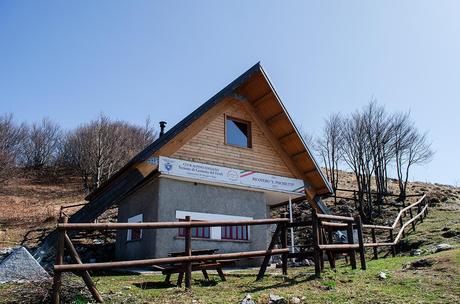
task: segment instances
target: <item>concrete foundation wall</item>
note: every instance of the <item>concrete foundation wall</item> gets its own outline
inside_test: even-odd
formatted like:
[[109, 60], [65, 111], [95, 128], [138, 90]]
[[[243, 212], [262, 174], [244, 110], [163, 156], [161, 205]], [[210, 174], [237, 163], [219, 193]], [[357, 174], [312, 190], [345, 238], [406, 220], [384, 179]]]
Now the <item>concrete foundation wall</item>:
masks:
[[[143, 222], [157, 222], [159, 180], [156, 178], [137, 190], [129, 196], [119, 202], [118, 217], [118, 222], [128, 222], [128, 218], [135, 216], [139, 214], [143, 214]], [[144, 230], [142, 232], [142, 238], [139, 240], [127, 241], [127, 230], [117, 230], [116, 249], [116, 258], [122, 260], [142, 259], [155, 257], [155, 237], [157, 230], [152, 229]]]
[[[127, 222], [128, 218], [138, 214], [144, 214], [144, 222], [151, 221], [176, 221], [176, 210], [185, 211], [236, 216], [252, 217], [254, 219], [263, 219], [269, 216], [266, 200], [265, 193], [211, 185], [189, 182], [163, 177], [159, 177], [134, 193], [120, 203], [119, 212], [119, 222]], [[117, 236], [117, 258], [130, 259], [161, 257], [166, 257], [170, 251], [184, 251], [184, 239], [178, 236], [178, 229], [159, 229], [157, 230], [144, 230], [142, 240], [138, 241], [126, 242], [126, 231], [120, 231]], [[192, 249], [219, 249], [220, 253], [259, 250], [267, 249], [268, 226], [250, 226], [250, 237], [248, 241], [228, 240], [196, 239], [192, 240]], [[252, 264], [256, 264], [260, 261], [256, 259]]]
[[[266, 218], [267, 212], [265, 197], [264, 193], [196, 183], [181, 181], [168, 178], [160, 178], [159, 204], [158, 221], [167, 221], [176, 220], [176, 210], [217, 214], [251, 217], [255, 219], [259, 219]], [[192, 249], [210, 249], [217, 248], [221, 252], [232, 252], [267, 249], [267, 226], [250, 226], [250, 239], [246, 241], [213, 240], [209, 239], [203, 240], [193, 240], [192, 245]], [[167, 256], [168, 251], [184, 251], [184, 239], [178, 237], [178, 231], [173, 229], [164, 230], [158, 231], [156, 242], [157, 246], [156, 251], [156, 256]]]

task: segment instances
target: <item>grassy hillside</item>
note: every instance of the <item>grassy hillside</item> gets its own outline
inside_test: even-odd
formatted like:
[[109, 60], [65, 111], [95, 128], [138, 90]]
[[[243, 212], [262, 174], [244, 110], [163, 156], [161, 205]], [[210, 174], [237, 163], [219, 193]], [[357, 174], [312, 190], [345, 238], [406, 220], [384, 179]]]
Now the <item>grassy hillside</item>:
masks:
[[[416, 231], [410, 231], [402, 245], [403, 252], [396, 257], [374, 260], [368, 259], [368, 271], [357, 270], [353, 271], [341, 261], [336, 272], [327, 268], [321, 279], [313, 279], [314, 267], [290, 268], [288, 276], [283, 276], [279, 269], [270, 269], [269, 274], [263, 282], [254, 282], [257, 270], [250, 269], [228, 272], [228, 282], [221, 282], [216, 274], [211, 275], [211, 282], [205, 282], [199, 273], [193, 273], [193, 291], [189, 293], [172, 285], [164, 285], [162, 275], [118, 276], [104, 274], [93, 274], [97, 285], [107, 303], [238, 303], [248, 292], [257, 303], [268, 303], [269, 294], [281, 295], [287, 299], [294, 297], [301, 298], [303, 303], [460, 303], [460, 189], [451, 186], [420, 183], [411, 183], [410, 188], [413, 193], [430, 192], [434, 199], [428, 217], [416, 226]], [[39, 184], [26, 176], [10, 184], [0, 191], [0, 210], [6, 210], [0, 214], [2, 229], [1, 241], [4, 248], [21, 242], [26, 232], [44, 227], [53, 228], [59, 205], [79, 202], [82, 198], [78, 181], [70, 178], [55, 184]], [[29, 283], [0, 285], [0, 303], [40, 303], [49, 299], [50, 281], [42, 284]], [[86, 303], [90, 298], [80, 278], [70, 275], [65, 278], [64, 291], [66, 303]], [[447, 243], [454, 246], [453, 250], [433, 254], [433, 246], [440, 243]], [[383, 222], [391, 222], [396, 213], [394, 208], [385, 211], [385, 217], [377, 220]], [[352, 176], [344, 172], [343, 187], [353, 188]], [[425, 267], [415, 267], [410, 264], [421, 259], [427, 259], [429, 265]], [[422, 250], [422, 256], [410, 256], [409, 251], [417, 247]], [[386, 280], [379, 279], [378, 274], [383, 271], [387, 276]]]

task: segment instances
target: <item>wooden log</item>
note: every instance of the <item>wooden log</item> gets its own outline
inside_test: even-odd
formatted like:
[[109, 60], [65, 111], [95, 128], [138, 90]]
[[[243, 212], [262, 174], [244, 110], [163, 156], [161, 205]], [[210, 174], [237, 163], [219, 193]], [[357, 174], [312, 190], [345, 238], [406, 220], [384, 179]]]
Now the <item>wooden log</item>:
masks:
[[392, 246], [395, 244], [393, 243], [385, 242], [387, 243], [382, 243], [376, 242], [378, 243], [364, 243], [364, 247], [379, 247], [388, 246]]
[[[60, 298], [62, 283], [62, 272], [56, 269], [56, 266], [59, 266], [63, 264], [64, 254], [64, 248], [65, 236], [66, 230], [62, 230], [58, 232], [56, 251], [55, 262], [53, 281], [53, 295], [52, 302], [55, 304], [60, 304]], [[61, 216], [59, 219], [59, 223], [66, 223], [69, 219], [65, 216]]]
[[316, 210], [312, 209], [312, 224], [313, 234], [314, 254], [315, 272], [315, 276], [319, 279], [321, 275], [320, 260], [320, 254], [322, 254], [321, 250], [319, 246], [319, 238], [318, 234], [319, 226], [319, 222], [317, 216]]
[[353, 217], [338, 216], [326, 214], [317, 214], [318, 219], [323, 220], [334, 220], [338, 221], [349, 222], [353, 223], [354, 221]]
[[220, 260], [244, 258], [255, 257], [259, 257], [269, 255], [278, 255], [289, 252], [289, 249], [279, 249], [243, 252], [232, 253], [214, 254], [194, 256], [186, 256], [162, 258], [138, 260], [94, 263], [88, 263], [80, 265], [78, 264], [73, 264], [57, 265], [53, 268], [58, 271], [94, 270], [111, 269], [147, 266], [176, 263], [182, 263], [187, 261], [194, 262], [213, 260]]
[[[285, 223], [281, 223], [282, 230], [281, 231], [281, 246], [283, 249], [287, 249], [287, 226]], [[287, 275], [287, 271], [288, 255], [287, 253], [283, 253], [282, 256], [282, 271], [283, 275]]]
[[209, 277], [207, 272], [208, 271], [204, 269], [203, 268], [202, 273], [206, 281], [209, 281]]
[[[186, 226], [185, 231], [185, 256], [190, 257], [192, 256], [192, 252], [191, 243], [192, 243], [191, 238], [191, 228]], [[192, 266], [192, 263], [188, 261], [186, 261], [184, 267], [185, 265], [185, 288], [187, 289], [191, 289]], [[185, 219], [186, 222], [191, 222], [191, 220], [190, 216], [186, 216]]]
[[346, 251], [359, 249], [359, 244], [319, 244], [318, 247], [321, 250], [327, 250], [342, 251]]
[[[82, 271], [81, 275], [88, 289], [97, 303], [101, 303], [104, 301], [103, 300], [96, 287], [88, 271]], [[65, 234], [65, 243], [68, 249], [70, 254], [75, 261], [79, 264], [83, 264], [76, 250], [67, 234]]]
[[[329, 263], [331, 268], [334, 269], [336, 268], [335, 258], [335, 254], [331, 251], [327, 251], [328, 255], [328, 257]], [[328, 244], [333, 244], [333, 238], [332, 231], [328, 231]]]
[[[375, 228], [372, 228], [371, 231], [372, 239], [373, 243], [377, 243], [376, 239]], [[373, 247], [373, 253], [374, 259], [378, 259], [378, 249], [375, 245], [375, 247]]]
[[321, 225], [322, 227], [331, 228], [346, 228], [348, 225], [346, 223], [342, 223], [326, 222], [322, 222]]
[[374, 229], [387, 230], [391, 230], [394, 229], [390, 226], [373, 225], [371, 225], [363, 224], [363, 228], [366, 229]]
[[185, 222], [153, 222], [131, 223], [76, 223], [58, 224], [57, 229], [75, 230], [97, 230], [120, 229], [152, 229], [175, 228], [198, 227], [212, 227], [229, 226], [252, 225], [267, 225], [290, 221], [286, 218], [279, 218], [277, 219], [261, 219], [237, 221], [207, 221]]
[[391, 250], [392, 256], [395, 257], [396, 255], [396, 249], [394, 243], [393, 245], [394, 241], [393, 230], [390, 230], [390, 242], [392, 243]]
[[[271, 257], [272, 256], [268, 255], [266, 256], [265, 256], [260, 268], [257, 276], [256, 281], [259, 281], [263, 279], [265, 273], [269, 263]], [[276, 243], [281, 230], [281, 228], [280, 224], [278, 224], [273, 235], [270, 243], [267, 250], [272, 250], [274, 247]]]
[[[319, 241], [320, 247], [323, 243], [323, 228], [322, 230], [321, 225], [319, 225]], [[324, 254], [323, 251], [320, 255], [320, 266], [322, 272], [324, 269]]]
[[217, 272], [221, 280], [222, 281], [226, 281], [226, 278], [221, 268], [220, 267], [216, 269]]
[[361, 218], [358, 214], [355, 219], [356, 223], [358, 236], [359, 248], [360, 258], [361, 268], [362, 270], [366, 270], [365, 251], [363, 234], [362, 227], [362, 223]]
[[[415, 221], [412, 221], [412, 228], [414, 232], [416, 230], [415, 225]], [[409, 209], [410, 218], [413, 219], [413, 214], [412, 209]]]
[[[349, 224], [348, 222], [347, 233], [348, 244], [352, 245], [354, 244], [353, 231], [353, 223], [350, 222]], [[349, 250], [350, 258], [350, 262], [352, 269], [356, 269], [356, 262], [355, 249], [351, 249]]]
[[400, 230], [401, 228], [403, 239], [405, 236], [404, 228], [403, 218], [401, 217], [399, 218]]

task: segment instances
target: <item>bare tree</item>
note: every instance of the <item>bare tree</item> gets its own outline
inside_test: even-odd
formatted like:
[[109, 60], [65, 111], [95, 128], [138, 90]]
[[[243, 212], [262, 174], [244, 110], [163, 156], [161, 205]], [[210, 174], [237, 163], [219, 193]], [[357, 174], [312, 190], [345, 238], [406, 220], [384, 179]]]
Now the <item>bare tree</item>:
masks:
[[427, 135], [419, 132], [411, 121], [410, 122], [409, 114], [400, 114], [395, 115], [394, 126], [394, 132], [395, 138], [394, 142], [395, 160], [399, 190], [399, 200], [404, 201], [406, 197], [406, 193], [408, 181], [410, 174], [410, 170], [413, 165], [426, 163], [430, 161], [434, 154], [433, 150], [431, 148], [431, 144], [428, 142]]
[[343, 139], [342, 131], [343, 127], [343, 121], [339, 114], [334, 114], [325, 120], [322, 136], [316, 140], [316, 149], [322, 160], [324, 165], [327, 177], [331, 183], [335, 192], [337, 190], [339, 181], [339, 163], [342, 158], [343, 151], [342, 147]]
[[12, 114], [5, 114], [0, 117], [0, 182], [4, 181], [10, 177], [17, 163], [17, 157], [19, 153], [21, 143], [24, 139], [25, 133], [25, 129], [24, 125], [17, 125], [14, 121]]
[[45, 118], [39, 123], [34, 123], [26, 129], [26, 137], [22, 145], [21, 162], [24, 166], [33, 168], [33, 169], [38, 170], [47, 167], [53, 166], [57, 156], [62, 140], [62, 132], [60, 126], [47, 118]]
[[366, 219], [371, 219], [373, 210], [371, 186], [371, 181], [374, 168], [372, 154], [368, 137], [367, 123], [365, 115], [361, 112], [356, 112], [345, 120], [342, 136], [343, 136], [343, 158], [344, 160], [352, 170], [355, 176], [358, 188], [358, 206], [361, 216]]
[[146, 125], [143, 127], [136, 126], [122, 121], [111, 121], [106, 115], [100, 115], [97, 119], [79, 127], [67, 135], [62, 155], [61, 157], [66, 165], [75, 169], [83, 179], [85, 189], [89, 191], [100, 186], [103, 181], [107, 179], [119, 169], [137, 153], [156, 138], [156, 133], [151, 126], [149, 120], [146, 121]]

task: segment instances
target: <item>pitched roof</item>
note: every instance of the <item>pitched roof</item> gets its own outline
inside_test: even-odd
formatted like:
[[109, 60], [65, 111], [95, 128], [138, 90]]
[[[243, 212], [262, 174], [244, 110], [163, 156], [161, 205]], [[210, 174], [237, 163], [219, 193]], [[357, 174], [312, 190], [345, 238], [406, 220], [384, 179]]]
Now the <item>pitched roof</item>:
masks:
[[[109, 188], [111, 183], [133, 165], [139, 163], [144, 162], [188, 127], [205, 113], [227, 97], [242, 98], [253, 104], [260, 103], [257, 109], [266, 114], [271, 110], [279, 107], [277, 115], [283, 128], [280, 132], [285, 132], [282, 134], [277, 134], [276, 139], [283, 140], [289, 139], [283, 147], [290, 156], [295, 159], [304, 174], [304, 179], [316, 194], [323, 195], [328, 194], [333, 192], [330, 184], [325, 177], [288, 113], [259, 62], [258, 62], [199, 107], [170, 129], [162, 136], [160, 137], [138, 154], [121, 169], [86, 198], [91, 200]], [[264, 102], [272, 102], [268, 105], [263, 105]], [[273, 119], [272, 116], [267, 119]]]

